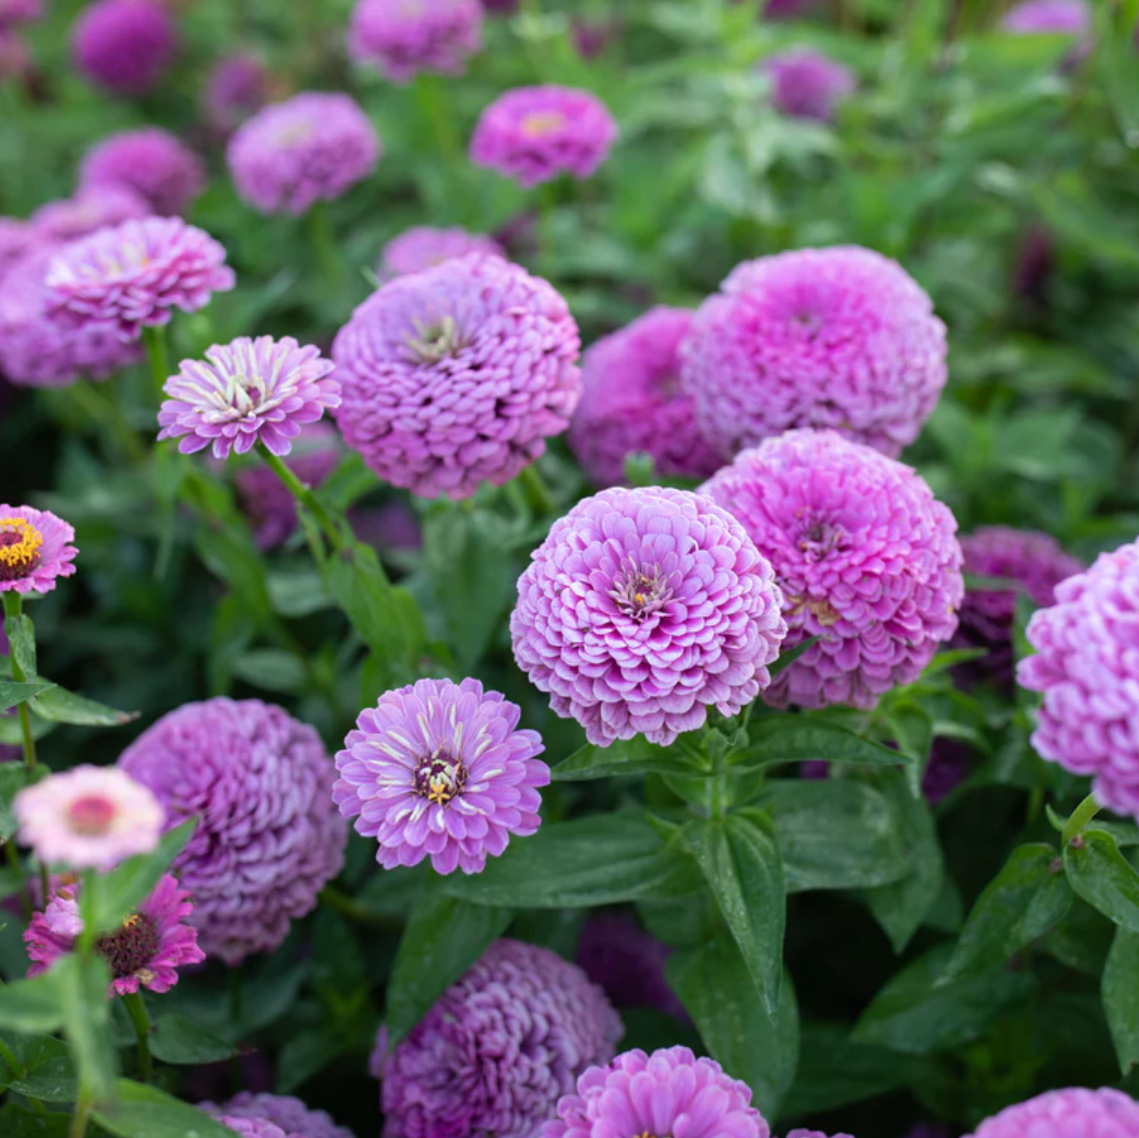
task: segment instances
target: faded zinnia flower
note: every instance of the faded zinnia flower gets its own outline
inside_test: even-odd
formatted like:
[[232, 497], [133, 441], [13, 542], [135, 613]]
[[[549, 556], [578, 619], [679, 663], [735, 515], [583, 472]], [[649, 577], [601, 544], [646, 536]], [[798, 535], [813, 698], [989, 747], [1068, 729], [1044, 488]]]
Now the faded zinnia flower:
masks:
[[553, 526], [518, 583], [519, 598], [510, 620], [515, 661], [539, 690], [550, 693], [551, 708], [561, 717], [577, 719], [591, 742], [602, 746], [643, 733], [650, 742], [670, 745], [680, 733], [701, 728], [711, 705], [730, 717], [742, 709], [771, 681], [767, 666], [775, 660], [788, 628], [780, 612], [782, 597], [770, 566], [736, 519], [705, 497], [668, 488], [609, 489], [579, 503]]
[[[165, 873], [154, 890], [116, 930], [100, 935], [94, 942], [95, 952], [107, 962], [112, 974], [111, 991], [119, 995], [135, 994], [142, 988], [158, 993], [168, 992], [178, 981], [178, 967], [204, 962], [206, 954], [198, 947], [196, 930], [184, 921], [193, 911], [193, 902], [189, 893], [181, 889], [173, 876]], [[33, 977], [49, 969], [59, 957], [71, 951], [84, 928], [78, 901], [80, 885], [64, 885], [52, 896], [43, 912], [36, 913], [23, 936], [31, 963], [27, 976]]]
[[726, 457], [791, 427], [832, 427], [893, 457], [914, 440], [936, 404], [947, 378], [945, 325], [934, 315], [929, 296], [897, 263], [867, 249], [852, 246], [792, 251], [740, 264], [725, 280], [719, 293], [702, 304], [681, 350], [681, 386], [695, 401], [697, 419], [706, 438]]
[[22, 844], [29, 845], [41, 863], [77, 869], [93, 868], [107, 869], [128, 856], [151, 852], [158, 844], [164, 819], [162, 806], [148, 788], [118, 769], [83, 765], [55, 774], [17, 793], [13, 804]]
[[439, 1135], [493, 1135], [497, 1138], [533, 1138], [553, 1112], [560, 1097], [572, 1092], [575, 1079], [590, 1065], [607, 1062], [624, 1029], [599, 988], [589, 982], [579, 968], [541, 947], [505, 939], [496, 941], [461, 979], [450, 987], [415, 1028], [386, 1055], [386, 1032], [381, 1031], [372, 1060], [372, 1072], [382, 1079], [382, 1106], [385, 1117], [384, 1138], [435, 1138]]
[[179, 451], [190, 455], [211, 446], [214, 457], [225, 460], [232, 450], [243, 455], [259, 442], [276, 456], [288, 455], [303, 425], [319, 421], [325, 410], [339, 405], [339, 384], [329, 376], [334, 367], [314, 346], [300, 346], [291, 336], [275, 340], [265, 335], [254, 340], [243, 336], [224, 346], [215, 345], [206, 351], [206, 361], [184, 360], [177, 375], [166, 380], [163, 390], [169, 398], [163, 402], [157, 418], [162, 429], [157, 439], [181, 438]]
[[244, 1091], [219, 1105], [209, 1102], [198, 1103], [198, 1107], [233, 1128], [240, 1134], [258, 1134], [256, 1127], [251, 1130], [241, 1128], [244, 1123], [261, 1123], [277, 1127], [286, 1138], [355, 1138], [348, 1129], [340, 1126], [325, 1111], [309, 1109], [301, 1100], [294, 1097], [264, 1093], [255, 1094]]
[[64, 247], [51, 263], [44, 280], [49, 290], [48, 312], [65, 329], [106, 324], [126, 343], [138, 339], [144, 327], [168, 324], [174, 307], [190, 313], [207, 306], [214, 291], [227, 291], [234, 286], [234, 273], [225, 263], [225, 249], [207, 233], [176, 218], [147, 217], [104, 229]]
[[358, 0], [353, 11], [347, 37], [348, 54], [357, 63], [375, 65], [387, 79], [402, 84], [421, 72], [461, 76], [469, 57], [480, 49], [482, 42], [483, 7], [478, 0], [432, 0], [428, 3], [412, 0]]
[[217, 61], [208, 79], [203, 96], [204, 109], [208, 123], [218, 131], [230, 132], [264, 106], [269, 96], [269, 77], [264, 65], [257, 56], [243, 53], [227, 56]]
[[770, 560], [784, 596], [784, 612], [790, 627], [786, 648], [814, 636], [820, 639], [782, 672], [764, 695], [766, 703], [816, 708], [839, 703], [872, 709], [884, 692], [917, 679], [940, 645], [954, 634], [964, 591], [961, 551], [953, 515], [913, 469], [831, 431], [795, 430], [746, 451], [700, 489], [738, 518], [761, 553]]
[[12, 591], [23, 594], [31, 592], [46, 593], [54, 589], [58, 578], [72, 575], [75, 571], [74, 560], [78, 551], [72, 543], [76, 534], [72, 526], [52, 513], [27, 506], [0, 505], [0, 592]]
[[538, 830], [540, 797], [536, 788], [550, 783], [549, 767], [536, 757], [545, 749], [537, 732], [517, 729], [521, 709], [497, 692], [485, 691], [478, 680], [467, 678], [457, 685], [449, 680], [424, 679], [381, 696], [375, 709], [364, 709], [334, 760], [340, 776], [332, 795], [345, 818], [355, 818], [358, 833], [378, 839], [377, 861], [386, 868], [415, 865], [429, 855], [436, 872], [447, 875], [457, 868], [468, 874], [482, 872], [488, 856], [502, 855], [512, 835], [527, 836]]
[[565, 430], [580, 395], [579, 332], [565, 301], [549, 283], [498, 257], [471, 255], [389, 281], [360, 306], [334, 340], [333, 354], [343, 395], [336, 417], [347, 444], [360, 452], [371, 469], [385, 481], [423, 496], [470, 497], [482, 481], [503, 485], [546, 451], [546, 439]]
[[72, 35], [72, 52], [76, 67], [97, 85], [118, 94], [141, 95], [153, 90], [163, 78], [178, 49], [178, 33], [172, 17], [166, 8], [155, 0], [96, 0], [86, 7], [75, 22]]
[[1109, 1088], [1094, 1090], [1083, 1088], [1069, 1088], [1047, 1092], [1022, 1103], [1007, 1108], [982, 1122], [968, 1138], [1135, 1138], [1139, 1133], [1139, 1103], [1123, 1092]]
[[722, 462], [698, 431], [692, 398], [679, 391], [679, 344], [691, 328], [691, 311], [658, 306], [622, 329], [596, 342], [585, 353], [582, 364], [583, 393], [569, 431], [569, 444], [591, 480], [602, 487], [624, 483], [625, 459], [639, 451], [651, 455], [659, 475], [704, 478], [715, 472]]
[[618, 135], [618, 125], [603, 102], [587, 91], [552, 85], [515, 88], [499, 98], [483, 111], [471, 140], [470, 157], [475, 164], [493, 169], [526, 187], [554, 179], [565, 172], [577, 179], [589, 179], [605, 160]]
[[1066, 579], [1055, 588], [1055, 603], [1034, 613], [1027, 626], [1027, 638], [1037, 653], [1019, 662], [1017, 678], [1021, 686], [1044, 694], [1032, 742], [1039, 754], [1076, 774], [1094, 777], [1093, 790], [1098, 800], [1113, 810], [1139, 816], [1139, 660], [1135, 646], [1135, 629], [1139, 621], [1139, 541], [1100, 555], [1089, 570]]
[[1089, 6], [1082, 0], [1024, 0], [1007, 11], [1001, 21], [1001, 27], [1007, 31], [1024, 34], [1083, 35], [1092, 31], [1092, 15]]
[[772, 105], [782, 114], [789, 117], [828, 121], [833, 117], [837, 105], [856, 89], [856, 78], [850, 70], [822, 53], [808, 49], [795, 49], [771, 55], [762, 62], [762, 69], [770, 76]]
[[171, 216], [183, 213], [204, 190], [206, 183], [205, 167], [197, 154], [172, 134], [158, 127], [146, 127], [112, 134], [93, 146], [83, 157], [79, 172], [81, 191], [119, 187], [135, 193], [149, 203], [150, 211], [160, 216]]
[[140, 194], [126, 186], [109, 183], [92, 185], [82, 189], [71, 198], [50, 202], [39, 208], [30, 219], [38, 239], [52, 243], [76, 240], [106, 226], [116, 225], [126, 220], [144, 217], [151, 211], [147, 202]]
[[650, 1055], [639, 1049], [621, 1053], [606, 1066], [592, 1066], [577, 1078], [576, 1093], [570, 1092], [557, 1103], [557, 1119], [545, 1123], [540, 1132], [541, 1138], [595, 1138], [599, 1135], [642, 1137], [646, 1135], [681, 1135], [685, 1138], [769, 1138], [770, 1128], [758, 1110], [751, 1106], [751, 1089], [742, 1081], [729, 1077], [714, 1060], [696, 1057], [687, 1047], [678, 1046], [655, 1051]]
[[236, 130], [228, 145], [227, 160], [239, 196], [263, 213], [303, 214], [319, 200], [335, 200], [373, 171], [381, 154], [380, 140], [366, 115], [352, 98], [345, 94], [307, 92], [262, 108]]
[[447, 260], [476, 253], [504, 256], [504, 251], [497, 241], [486, 235], [471, 233], [460, 227], [442, 228], [418, 226], [406, 230], [387, 243], [383, 250], [379, 271], [381, 279], [387, 279], [431, 268]]
[[334, 770], [316, 731], [279, 708], [256, 700], [216, 699], [187, 704], [163, 717], [128, 747], [119, 760], [119, 768], [150, 787], [165, 807], [169, 827], [195, 814], [200, 818], [195, 833], [173, 864], [180, 880], [195, 896], [193, 920], [205, 952], [235, 966], [250, 953], [275, 949], [288, 935], [290, 920], [311, 912], [321, 887], [341, 870], [348, 829], [331, 800]]

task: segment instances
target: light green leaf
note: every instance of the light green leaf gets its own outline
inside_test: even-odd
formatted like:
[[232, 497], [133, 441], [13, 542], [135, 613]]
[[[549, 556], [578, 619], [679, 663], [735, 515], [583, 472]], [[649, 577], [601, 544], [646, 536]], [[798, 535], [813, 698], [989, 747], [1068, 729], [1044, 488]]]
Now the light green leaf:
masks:
[[30, 704], [31, 709], [38, 717], [52, 722], [86, 726], [121, 726], [137, 718], [139, 713], [120, 711], [59, 687], [53, 684], [51, 689], [35, 697]]
[[54, 976], [59, 991], [63, 1018], [63, 1029], [71, 1049], [80, 1080], [97, 1099], [103, 1097], [111, 1088], [115, 1075], [116, 1052], [111, 1043], [109, 1032], [109, 1006], [107, 994], [111, 979], [109, 970], [104, 960], [95, 954], [86, 958], [72, 954], [60, 957], [45, 976]]
[[0, 714], [48, 691], [57, 686], [48, 681], [38, 679], [26, 682], [18, 682], [11, 680], [0, 680]]
[[118, 1138], [233, 1138], [233, 1131], [200, 1110], [153, 1087], [125, 1079], [119, 1079], [114, 1087], [114, 1098], [101, 1104], [94, 1112], [93, 1117], [102, 1128]]
[[60, 980], [55, 968], [31, 979], [22, 979], [0, 986], [0, 1027], [32, 1034], [56, 1031], [63, 1022], [62, 992]]

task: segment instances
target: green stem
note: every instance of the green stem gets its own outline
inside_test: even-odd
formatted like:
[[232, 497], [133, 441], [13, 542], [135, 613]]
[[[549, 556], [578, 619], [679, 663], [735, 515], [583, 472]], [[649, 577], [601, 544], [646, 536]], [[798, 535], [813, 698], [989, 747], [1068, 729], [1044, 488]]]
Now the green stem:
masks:
[[1095, 801], [1094, 796], [1088, 795], [1080, 804], [1072, 814], [1065, 825], [1061, 835], [1061, 848], [1065, 847], [1082, 832], [1094, 817], [1098, 814], [1102, 807]]
[[147, 327], [143, 329], [143, 338], [156, 390], [160, 402], [165, 399], [164, 385], [171, 375], [165, 325]]
[[539, 191], [539, 210], [538, 263], [540, 273], [548, 279], [552, 277], [556, 253], [555, 230], [555, 213], [557, 205], [557, 182], [551, 181], [543, 184]]
[[90, 1118], [93, 1108], [93, 1103], [88, 1092], [82, 1090], [80, 1100], [75, 1109], [68, 1132], [68, 1138], [85, 1138]]
[[339, 255], [326, 203], [322, 201], [316, 201], [306, 215], [306, 225], [311, 246], [321, 273], [327, 285], [335, 293], [339, 294], [344, 267]]
[[22, 877], [23, 872], [14, 838], [10, 838], [5, 844], [6, 857], [12, 870], [21, 875], [21, 906], [25, 921], [30, 922], [34, 911], [30, 890], [26, 878]]
[[151, 1021], [144, 1001], [140, 993], [136, 992], [121, 997], [135, 1028], [138, 1042], [138, 1071], [142, 1082], [149, 1082], [153, 1073], [153, 1068], [148, 1039], [151, 1028]]
[[540, 473], [535, 465], [531, 464], [523, 468], [519, 476], [533, 507], [538, 514], [547, 514], [555, 511], [555, 503]]
[[9, 1068], [11, 1074], [14, 1078], [23, 1079], [26, 1074], [26, 1070], [18, 1061], [16, 1057], [9, 1047], [5, 1044], [2, 1038], [0, 1038], [0, 1055]]
[[[17, 712], [22, 737], [25, 766], [30, 771], [36, 764], [36, 749], [27, 701], [18, 705]], [[22, 595], [14, 591], [9, 591], [4, 594], [4, 609], [6, 620], [19, 621], [22, 615]], [[17, 659], [16, 653], [12, 651], [10, 659], [13, 680], [20, 683], [25, 682], [30, 678], [24, 671]]]
[[462, 158], [462, 149], [453, 118], [447, 107], [447, 88], [440, 76], [421, 71], [414, 80], [414, 97], [420, 112], [432, 131], [445, 162], [453, 165]]
[[274, 455], [263, 443], [257, 442], [257, 449], [266, 463], [293, 496], [297, 502], [311, 513], [328, 539], [333, 549], [339, 551], [345, 547], [344, 537], [326, 509], [316, 498], [309, 487], [302, 482], [278, 455]]
[[320, 892], [318, 900], [346, 917], [360, 924], [391, 929], [399, 929], [402, 923], [392, 918], [369, 910], [333, 886], [325, 886]]

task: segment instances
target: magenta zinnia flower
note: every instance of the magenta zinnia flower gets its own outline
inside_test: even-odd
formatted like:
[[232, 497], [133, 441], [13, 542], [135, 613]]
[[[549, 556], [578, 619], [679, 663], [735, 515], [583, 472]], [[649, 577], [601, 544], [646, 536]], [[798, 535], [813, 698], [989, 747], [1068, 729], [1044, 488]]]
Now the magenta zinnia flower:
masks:
[[206, 953], [234, 966], [251, 953], [275, 949], [288, 935], [290, 920], [311, 912], [321, 887], [341, 870], [348, 829], [332, 802], [333, 767], [316, 731], [277, 707], [254, 700], [213, 699], [184, 705], [160, 719], [127, 748], [118, 762], [121, 769], [151, 788], [165, 807], [168, 827], [196, 814], [200, 820], [193, 837], [174, 862], [174, 869], [196, 900], [193, 920]]
[[239, 196], [263, 213], [304, 214], [317, 200], [335, 200], [373, 171], [381, 154], [380, 141], [368, 118], [352, 98], [345, 94], [307, 92], [261, 109], [236, 130], [228, 145], [227, 160]]
[[982, 1122], [968, 1138], [1136, 1138], [1139, 1134], [1139, 1104], [1124, 1092], [1109, 1088], [1094, 1090], [1083, 1088], [1069, 1088], [1049, 1092], [1008, 1108]]
[[796, 49], [771, 55], [763, 61], [762, 68], [771, 78], [771, 102], [782, 115], [828, 122], [833, 116], [837, 105], [856, 89], [855, 75], [847, 68], [821, 53], [807, 49]]
[[106, 226], [113, 226], [127, 220], [140, 218], [150, 214], [149, 204], [138, 193], [127, 186], [109, 183], [91, 185], [82, 189], [72, 198], [50, 202], [39, 208], [30, 218], [39, 239], [52, 243], [76, 240]]
[[65, 247], [49, 266], [45, 281], [50, 292], [48, 307], [50, 316], [64, 328], [80, 328], [96, 324], [112, 327], [124, 343], [138, 339], [144, 327], [168, 324], [174, 307], [190, 313], [207, 306], [214, 291], [227, 291], [234, 286], [234, 273], [225, 263], [225, 248], [203, 231], [175, 218], [150, 217], [101, 230]]
[[593, 1066], [578, 1077], [575, 1093], [566, 1094], [557, 1104], [557, 1120], [546, 1122], [540, 1132], [541, 1138], [575, 1138], [669, 1136], [680, 1138], [769, 1138], [769, 1128], [759, 1111], [750, 1105], [751, 1090], [744, 1082], [729, 1077], [713, 1059], [697, 1058], [689, 1048], [678, 1046], [655, 1051], [650, 1055], [639, 1049], [621, 1053], [607, 1066]]
[[415, 1028], [386, 1056], [386, 1032], [381, 1030], [371, 1069], [383, 1082], [384, 1138], [438, 1138], [442, 1136], [492, 1135], [496, 1138], [535, 1138], [543, 1122], [552, 1116], [559, 1097], [572, 1092], [575, 1079], [590, 1065], [607, 1062], [624, 1029], [600, 989], [590, 983], [579, 968], [543, 948], [507, 939], [495, 941], [473, 967], [447, 990]]
[[824, 1132], [804, 1129], [796, 1129], [788, 1133], [787, 1138], [853, 1138], [853, 1136], [844, 1133], [842, 1134], [828, 1135]]
[[[263, 1132], [256, 1129], [257, 1124], [273, 1126], [287, 1138], [355, 1138], [348, 1129], [337, 1125], [325, 1111], [309, 1109], [301, 1100], [294, 1097], [263, 1093], [259, 1095], [244, 1091], [223, 1103], [202, 1102], [198, 1107], [233, 1128], [240, 1134], [258, 1134]], [[254, 1128], [248, 1131], [240, 1127], [251, 1122]]]
[[224, 346], [215, 345], [205, 351], [207, 362], [184, 360], [178, 374], [166, 380], [163, 390], [170, 398], [164, 401], [157, 417], [162, 429], [157, 439], [181, 438], [179, 452], [190, 455], [211, 446], [214, 457], [225, 460], [231, 450], [243, 455], [259, 442], [276, 456], [288, 455], [303, 425], [319, 420], [326, 409], [339, 406], [339, 383], [328, 377], [334, 366], [312, 346], [301, 347], [291, 336], [276, 340], [265, 335], [254, 340], [243, 336]]
[[865, 709], [874, 707], [882, 693], [917, 679], [941, 643], [953, 636], [964, 591], [961, 554], [953, 515], [913, 469], [831, 431], [796, 430], [747, 450], [700, 489], [739, 519], [761, 553], [770, 560], [784, 596], [784, 610], [790, 629], [786, 648], [812, 636], [821, 638], [779, 675], [763, 697], [776, 707], [792, 703], [812, 709], [842, 702]]
[[43, 5], [42, 0], [0, 0], [0, 30], [7, 30], [17, 25], [37, 22], [43, 18]]
[[538, 830], [540, 799], [537, 788], [550, 782], [549, 767], [535, 757], [545, 750], [537, 731], [517, 729], [521, 709], [496, 692], [484, 692], [481, 682], [468, 678], [457, 685], [449, 680], [424, 679], [381, 696], [375, 709], [364, 709], [334, 760], [340, 776], [332, 795], [345, 818], [357, 818], [356, 831], [378, 841], [377, 861], [386, 868], [415, 865], [429, 855], [435, 871], [446, 875], [458, 868], [468, 874], [482, 872], [488, 855], [501, 856], [513, 835], [527, 836]]
[[29, 222], [10, 217], [0, 217], [0, 282], [11, 267], [24, 257], [37, 241], [39, 236]]
[[483, 111], [471, 140], [469, 157], [477, 165], [488, 167], [526, 187], [554, 179], [564, 172], [578, 179], [590, 178], [605, 160], [618, 135], [618, 125], [603, 102], [587, 91], [551, 85], [517, 88], [507, 92]]
[[206, 173], [202, 161], [194, 152], [171, 133], [154, 126], [112, 134], [95, 145], [85, 155], [79, 167], [80, 186], [83, 191], [116, 187], [132, 191], [144, 199], [153, 213], [162, 216], [182, 214], [206, 187]]
[[1008, 11], [1001, 20], [1001, 27], [1007, 31], [1023, 34], [1083, 35], [1092, 31], [1092, 16], [1088, 5], [1081, 0], [1023, 0]]
[[72, 543], [76, 537], [73, 527], [52, 513], [27, 506], [0, 505], [0, 592], [13, 591], [22, 594], [31, 592], [46, 593], [55, 589], [57, 578], [71, 576], [75, 571], [74, 560], [78, 551]]
[[127, 857], [155, 850], [163, 825], [163, 808], [148, 788], [118, 769], [81, 765], [45, 779], [17, 793], [13, 804], [22, 844], [29, 845], [41, 863], [63, 865], [73, 869], [107, 869]]
[[222, 58], [215, 65], [208, 79], [203, 98], [204, 108], [209, 124], [217, 130], [227, 132], [232, 131], [267, 103], [269, 95], [269, 77], [264, 65], [258, 57], [250, 54], [237, 54]]
[[578, 329], [563, 298], [547, 282], [498, 257], [472, 255], [390, 281], [359, 306], [334, 341], [333, 353], [343, 397], [335, 416], [347, 443], [362, 454], [369, 467], [383, 480], [423, 496], [470, 497], [482, 481], [503, 485], [545, 452], [547, 438], [565, 431], [580, 394]]
[[492, 237], [471, 233], [459, 227], [443, 229], [420, 225], [406, 230], [388, 242], [383, 251], [379, 272], [383, 280], [431, 268], [447, 260], [475, 253], [504, 256], [504, 250]]
[[95, 0], [85, 8], [76, 21], [72, 35], [72, 52], [75, 64], [94, 83], [112, 92], [127, 95], [142, 95], [154, 89], [164, 76], [178, 49], [178, 34], [172, 17], [163, 5], [155, 0]]
[[374, 65], [391, 81], [403, 84], [421, 72], [461, 76], [469, 57], [482, 47], [483, 8], [478, 0], [433, 0], [426, 4], [413, 0], [359, 0], [352, 14], [347, 39], [348, 54], [357, 63]]
[[1034, 613], [1028, 624], [1027, 637], [1037, 654], [1020, 661], [1017, 677], [1021, 686], [1044, 694], [1032, 742], [1039, 754], [1076, 774], [1092, 776], [1096, 799], [1115, 811], [1139, 816], [1139, 654], [1136, 650], [1135, 630], [1139, 622], [1139, 545], [1138, 541], [1100, 555], [1089, 570], [1066, 579], [1055, 588], [1055, 603]]
[[602, 746], [643, 733], [649, 741], [668, 746], [681, 733], [703, 726], [709, 705], [730, 716], [741, 710], [771, 681], [767, 666], [775, 660], [788, 627], [780, 614], [782, 597], [771, 568], [734, 517], [704, 497], [668, 488], [612, 489], [583, 500], [555, 523], [518, 583], [519, 598], [510, 620], [515, 660], [536, 687], [550, 694], [551, 707], [560, 717], [577, 719], [590, 742]]
[[622, 329], [594, 343], [585, 354], [582, 365], [583, 394], [569, 431], [569, 445], [593, 482], [603, 487], [623, 483], [626, 456], [640, 451], [654, 458], [656, 470], [661, 476], [708, 477], [721, 465], [719, 458], [698, 432], [692, 398], [678, 390], [680, 343], [691, 327], [691, 311], [658, 306]]
[[792, 18], [807, 14], [812, 8], [818, 7], [820, 0], [767, 0], [762, 9], [763, 18], [777, 19]]
[[867, 249], [852, 246], [792, 251], [740, 264], [727, 278], [718, 294], [705, 301], [697, 312], [690, 335], [681, 346], [681, 386], [695, 401], [697, 420], [705, 437], [726, 457], [791, 427], [832, 427], [893, 457], [914, 440], [937, 402], [947, 377], [945, 327], [934, 314], [929, 297], [897, 263]]
[[[103, 934], [95, 940], [94, 949], [109, 965], [112, 977], [111, 992], [120, 995], [137, 993], [140, 987], [158, 993], [168, 992], [178, 981], [178, 967], [204, 962], [206, 954], [197, 946], [197, 932], [184, 921], [194, 909], [190, 893], [180, 889], [174, 876], [164, 874], [155, 889], [115, 931]], [[71, 952], [84, 927], [78, 902], [79, 885], [61, 887], [48, 902], [43, 912], [36, 913], [23, 936], [31, 963], [27, 976], [33, 977], [48, 970], [61, 955]]]

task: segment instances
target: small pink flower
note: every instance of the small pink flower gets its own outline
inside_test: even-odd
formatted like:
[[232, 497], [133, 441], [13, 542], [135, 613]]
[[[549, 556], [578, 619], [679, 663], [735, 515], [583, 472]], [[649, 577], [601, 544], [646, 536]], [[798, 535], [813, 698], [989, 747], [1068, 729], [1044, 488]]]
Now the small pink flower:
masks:
[[78, 551], [71, 543], [75, 536], [73, 527], [52, 513], [25, 506], [13, 507], [0, 502], [0, 592], [13, 591], [23, 594], [33, 592], [45, 593], [54, 589], [57, 577], [71, 576], [75, 571], [73, 561]]
[[446, 228], [419, 226], [407, 229], [388, 242], [383, 251], [379, 272], [380, 277], [385, 280], [434, 267], [444, 261], [474, 253], [506, 256], [502, 246], [490, 236], [471, 233], [460, 227]]

